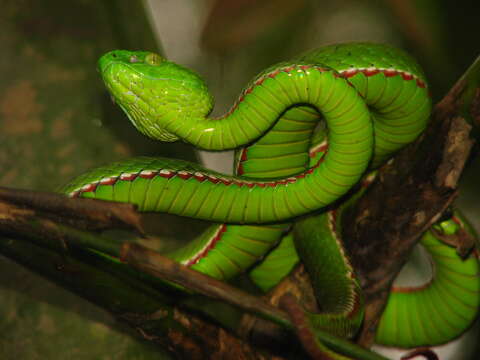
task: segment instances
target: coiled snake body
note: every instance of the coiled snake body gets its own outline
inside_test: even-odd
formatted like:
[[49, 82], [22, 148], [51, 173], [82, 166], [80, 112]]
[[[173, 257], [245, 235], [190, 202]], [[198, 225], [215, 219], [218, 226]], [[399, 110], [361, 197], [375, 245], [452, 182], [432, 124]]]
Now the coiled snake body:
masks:
[[[341, 206], [334, 217], [330, 210], [295, 222], [298, 216], [318, 211], [337, 201], [358, 184], [360, 179], [383, 163], [402, 147], [416, 139], [426, 126], [431, 110], [431, 102], [425, 77], [416, 62], [400, 50], [384, 45], [360, 43], [327, 46], [265, 70], [247, 86], [229, 112], [218, 118], [208, 118], [213, 102], [202, 79], [196, 73], [148, 52], [112, 51], [99, 60], [100, 71], [108, 89], [139, 131], [148, 136], [164, 141], [182, 140], [202, 149], [213, 150], [236, 149], [235, 176], [224, 175], [184, 161], [143, 157], [126, 160], [93, 170], [75, 179], [62, 190], [71, 195], [135, 203], [141, 211], [156, 211], [209, 220], [219, 223], [210, 227], [206, 232], [171, 256], [186, 265], [219, 279], [227, 279], [252, 266], [276, 245], [294, 222], [294, 230], [251, 274], [261, 288], [268, 289], [297, 261], [293, 241], [312, 278], [313, 284], [325, 314], [309, 314], [314, 324], [345, 336], [354, 335], [363, 317], [361, 292], [341, 243]], [[422, 243], [431, 251], [438, 275], [427, 288], [393, 293], [380, 325], [376, 340], [385, 344], [409, 347], [442, 343], [464, 331], [475, 318], [479, 301], [478, 262], [473, 256], [463, 262], [453, 248], [436, 252], [432, 248], [449, 248], [428, 232]], [[458, 316], [454, 321], [437, 309], [460, 305], [448, 300], [457, 296], [436, 296], [453, 289], [434, 285], [442, 280], [460, 289], [462, 311], [452, 310]], [[435, 326], [443, 329], [430, 332], [426, 314], [430, 306], [436, 307]]]

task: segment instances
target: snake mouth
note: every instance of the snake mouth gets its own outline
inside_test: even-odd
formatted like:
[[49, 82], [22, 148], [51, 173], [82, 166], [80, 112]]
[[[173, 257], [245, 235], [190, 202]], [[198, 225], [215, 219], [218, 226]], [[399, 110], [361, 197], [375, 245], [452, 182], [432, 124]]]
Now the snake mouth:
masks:
[[98, 60], [97, 67], [98, 70], [102, 76], [103, 77], [105, 72], [106, 72], [111, 65], [117, 61], [110, 60], [108, 56], [107, 58], [107, 54], [105, 54]]

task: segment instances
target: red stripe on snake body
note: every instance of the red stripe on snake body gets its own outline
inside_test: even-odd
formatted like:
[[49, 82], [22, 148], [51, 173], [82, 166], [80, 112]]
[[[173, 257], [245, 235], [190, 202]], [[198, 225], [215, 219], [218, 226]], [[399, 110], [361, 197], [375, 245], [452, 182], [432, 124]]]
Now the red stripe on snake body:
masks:
[[209, 251], [215, 248], [216, 245], [222, 238], [227, 229], [227, 225], [226, 224], [222, 224], [218, 230], [212, 237], [210, 241], [196, 254], [191, 258], [185, 262], [184, 263], [185, 266], [190, 266], [194, 265], [208, 254]]

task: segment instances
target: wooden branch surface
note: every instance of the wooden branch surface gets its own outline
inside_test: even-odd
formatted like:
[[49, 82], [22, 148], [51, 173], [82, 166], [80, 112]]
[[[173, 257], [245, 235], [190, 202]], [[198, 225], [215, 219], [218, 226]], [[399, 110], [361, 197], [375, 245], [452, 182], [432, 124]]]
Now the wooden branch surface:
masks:
[[[458, 181], [470, 156], [474, 142], [472, 138], [472, 125], [480, 124], [479, 107], [480, 97], [477, 61], [470, 70], [434, 108], [430, 125], [425, 133], [414, 143], [405, 149], [393, 160], [381, 169], [379, 175], [366, 194], [359, 202], [351, 214], [345, 218], [345, 241], [366, 296], [366, 315], [359, 342], [367, 347], [373, 343], [377, 324], [384, 307], [393, 281], [408, 259], [412, 249], [422, 235], [441, 215], [446, 208], [451, 205], [457, 194]], [[475, 89], [473, 96], [466, 93]]]

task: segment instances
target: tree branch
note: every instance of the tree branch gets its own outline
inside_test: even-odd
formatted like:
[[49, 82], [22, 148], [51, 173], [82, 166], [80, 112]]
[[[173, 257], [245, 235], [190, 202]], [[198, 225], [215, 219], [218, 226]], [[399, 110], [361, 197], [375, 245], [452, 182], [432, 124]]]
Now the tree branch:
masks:
[[[121, 228], [135, 231], [144, 236], [144, 232], [141, 220], [141, 215], [135, 211], [135, 205], [123, 203], [88, 199], [69, 198], [64, 195], [55, 193], [15, 189], [0, 187], [0, 200], [23, 209], [29, 209], [29, 216], [33, 217], [42, 215], [51, 219], [67, 223], [77, 228], [91, 230], [99, 230], [111, 228]], [[22, 215], [27, 216], [26, 211]]]
[[[0, 234], [16, 238], [23, 246], [23, 254], [13, 242], [0, 243], [0, 251], [25, 265], [42, 273], [97, 304], [106, 308], [138, 330], [146, 338], [160, 342], [177, 353], [201, 359], [198, 354], [207, 351], [226, 355], [231, 347], [238, 347], [253, 359], [262, 358], [249, 343], [248, 318], [255, 318], [257, 323], [269, 322], [271, 326], [263, 326], [264, 336], [272, 339], [275, 344], [270, 350], [280, 348], [277, 343], [296, 330], [287, 313], [267, 303], [263, 298], [251, 295], [232, 286], [192, 270], [147, 248], [132, 242], [124, 243], [86, 231], [76, 229], [45, 217], [43, 213], [52, 210], [44, 205], [25, 201], [22, 207], [0, 199]], [[386, 360], [381, 357], [345, 340], [321, 331], [315, 331], [315, 336], [329, 346], [343, 353], [365, 359]], [[173, 314], [181, 330], [172, 324], [167, 328], [163, 320]], [[235, 306], [228, 309], [229, 315], [223, 314], [215, 301]], [[56, 194], [38, 194], [49, 201], [56, 198]], [[232, 316], [241, 320], [232, 326], [227, 319]], [[27, 254], [37, 251], [44, 253], [39, 257], [31, 257]], [[54, 265], [47, 263], [54, 254], [58, 256]], [[165, 283], [174, 283], [186, 289], [182, 291]], [[191, 302], [184, 293], [198, 294]], [[213, 311], [204, 309], [205, 300], [209, 307], [218, 307]], [[161, 321], [162, 326], [152, 327], [152, 321]], [[16, 192], [4, 189], [7, 198]], [[25, 251], [25, 240], [31, 243], [29, 251]], [[16, 196], [11, 196], [13, 202], [19, 202]], [[97, 223], [99, 219], [92, 217], [90, 221]], [[32, 192], [27, 196], [36, 198], [36, 194]], [[156, 303], [159, 310], [152, 311]], [[276, 358], [282, 360], [281, 355], [277, 353]], [[205, 298], [199, 302], [198, 295]], [[107, 255], [99, 257], [98, 252]], [[215, 323], [222, 325], [224, 329], [218, 327]], [[233, 358], [241, 355], [238, 351]], [[149, 309], [143, 307], [147, 302]], [[61, 220], [62, 214], [56, 214]], [[119, 257], [125, 263], [118, 262]], [[199, 312], [203, 316], [193, 315]], [[105, 286], [110, 290], [105, 293]], [[119, 310], [118, 303], [123, 303]]]
[[414, 143], [401, 152], [390, 162], [380, 170], [378, 177], [351, 213], [345, 216], [345, 241], [366, 296], [366, 315], [359, 343], [370, 346], [374, 340], [376, 326], [383, 310], [393, 281], [407, 260], [413, 247], [422, 235], [441, 215], [456, 197], [458, 181], [470, 156], [474, 142], [471, 137], [473, 125], [480, 124], [479, 110], [480, 96], [479, 86], [480, 78], [480, 62], [478, 58], [474, 64], [443, 99], [434, 108], [430, 125], [426, 132]]

